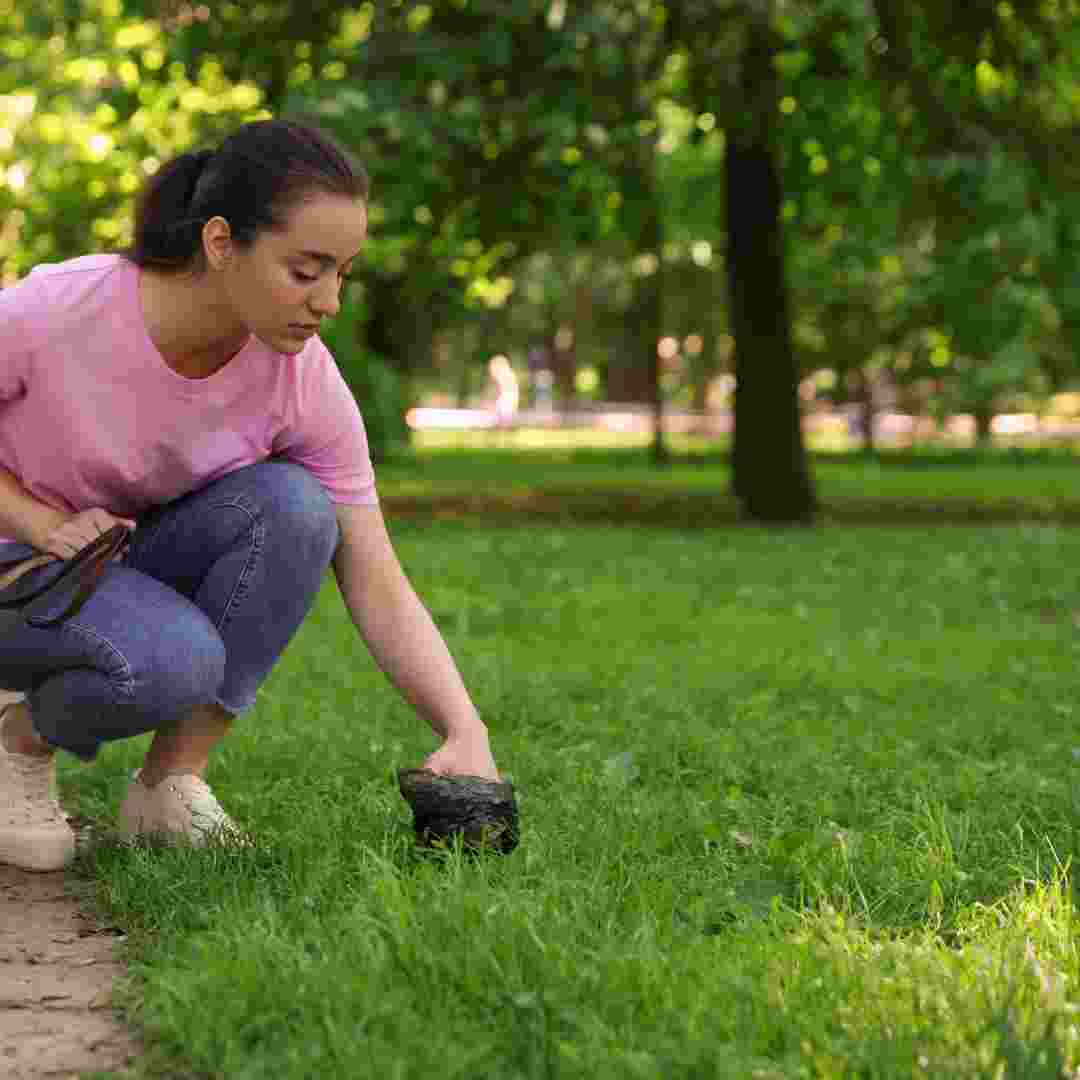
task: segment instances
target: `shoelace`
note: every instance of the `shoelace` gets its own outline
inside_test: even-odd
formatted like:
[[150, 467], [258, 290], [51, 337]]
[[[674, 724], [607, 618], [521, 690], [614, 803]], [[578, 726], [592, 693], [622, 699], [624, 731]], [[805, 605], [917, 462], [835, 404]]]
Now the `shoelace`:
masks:
[[19, 777], [22, 787], [35, 812], [46, 812], [49, 820], [61, 820], [62, 816], [58, 805], [53, 797], [51, 789], [51, 758], [9, 753], [7, 759], [13, 770]]
[[202, 829], [221, 829], [232, 831], [235, 827], [207, 784], [198, 777], [190, 776], [182, 784], [173, 779], [167, 780], [171, 788], [192, 814], [193, 824]]

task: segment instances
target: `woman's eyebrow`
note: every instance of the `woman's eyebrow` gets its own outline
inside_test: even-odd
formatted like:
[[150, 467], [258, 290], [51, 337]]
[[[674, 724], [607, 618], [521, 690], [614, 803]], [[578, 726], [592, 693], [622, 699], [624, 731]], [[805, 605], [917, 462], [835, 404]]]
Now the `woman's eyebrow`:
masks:
[[[337, 264], [336, 258], [332, 255], [327, 253], [315, 251], [306, 250], [298, 253], [301, 257], [317, 261], [321, 267], [326, 268], [331, 267]], [[343, 265], [350, 263], [357, 257], [359, 253], [356, 255], [350, 256], [344, 261]]]
[[314, 251], [302, 251], [298, 254], [303, 258], [317, 261], [321, 266], [326, 267], [336, 265], [336, 259], [330, 254]]

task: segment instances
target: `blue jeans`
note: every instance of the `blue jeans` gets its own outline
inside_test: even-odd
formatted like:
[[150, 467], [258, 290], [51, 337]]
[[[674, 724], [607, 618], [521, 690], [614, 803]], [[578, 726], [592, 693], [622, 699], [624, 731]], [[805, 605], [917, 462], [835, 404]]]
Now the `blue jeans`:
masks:
[[[110, 565], [93, 595], [75, 617], [57, 626], [21, 626], [0, 638], [0, 687], [26, 693], [35, 729], [45, 741], [92, 761], [103, 742], [137, 735], [173, 722], [198, 705], [216, 703], [235, 715], [253, 706], [259, 687], [309, 611], [339, 541], [335, 511], [319, 481], [298, 465], [272, 460], [236, 470], [200, 490], [140, 517], [125, 559]], [[27, 545], [0, 546], [0, 569], [34, 553]], [[32, 571], [44, 579], [59, 572], [59, 563]]]

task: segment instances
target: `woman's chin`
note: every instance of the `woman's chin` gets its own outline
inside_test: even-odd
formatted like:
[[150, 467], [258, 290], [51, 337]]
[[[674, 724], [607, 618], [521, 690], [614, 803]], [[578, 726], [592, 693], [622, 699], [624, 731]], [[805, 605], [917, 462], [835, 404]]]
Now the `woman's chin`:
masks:
[[279, 332], [272, 335], [256, 335], [262, 342], [274, 351], [290, 355], [295, 355], [303, 351], [312, 335], [308, 333], [304, 333], [290, 329], [284, 332]]

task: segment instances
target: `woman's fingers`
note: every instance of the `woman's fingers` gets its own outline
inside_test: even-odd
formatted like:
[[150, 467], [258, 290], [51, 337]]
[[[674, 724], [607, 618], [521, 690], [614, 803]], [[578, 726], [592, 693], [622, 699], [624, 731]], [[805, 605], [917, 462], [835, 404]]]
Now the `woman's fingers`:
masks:
[[47, 549], [49, 553], [65, 559], [72, 557], [89, 541], [83, 541], [76, 537], [53, 535], [50, 539]]
[[94, 532], [91, 539], [108, 531], [113, 525], [117, 523], [117, 520], [103, 510], [90, 511], [92, 515], [88, 524], [93, 528]]
[[95, 508], [75, 515], [53, 532], [48, 538], [45, 549], [48, 553], [64, 559], [72, 558], [87, 545], [91, 543], [118, 523], [132, 530], [136, 528], [134, 520], [115, 517], [103, 509]]

